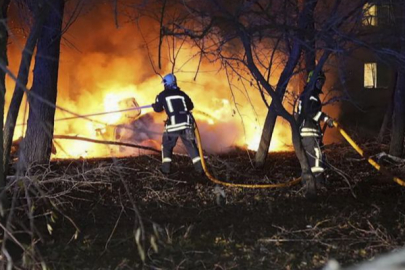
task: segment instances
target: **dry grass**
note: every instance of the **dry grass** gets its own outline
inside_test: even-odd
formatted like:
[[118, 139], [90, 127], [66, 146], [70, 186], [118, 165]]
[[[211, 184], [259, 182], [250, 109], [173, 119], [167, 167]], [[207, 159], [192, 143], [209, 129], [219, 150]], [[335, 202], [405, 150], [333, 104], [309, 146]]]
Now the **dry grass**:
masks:
[[[329, 160], [339, 171], [328, 172], [330, 185], [313, 200], [306, 199], [300, 187], [276, 190], [250, 190], [218, 187], [192, 172], [191, 162], [185, 157], [177, 157], [174, 164], [178, 171], [170, 177], [165, 177], [157, 170], [160, 161], [158, 156], [145, 156], [134, 158], [62, 161], [56, 161], [48, 166], [38, 166], [31, 168], [25, 176], [9, 178], [7, 189], [12, 205], [7, 222], [0, 222], [3, 229], [2, 254], [2, 266], [7, 268], [7, 260], [13, 259], [12, 264], [16, 269], [37, 269], [46, 265], [52, 269], [272, 269], [315, 269], [323, 266], [333, 257], [346, 265], [372, 258], [380, 253], [402, 247], [405, 234], [404, 189], [390, 183], [361, 160], [348, 148], [334, 145], [327, 149]], [[300, 173], [293, 153], [277, 153], [271, 155], [265, 171], [257, 171], [251, 166], [247, 152], [236, 151], [227, 155], [210, 157], [209, 164], [214, 175], [228, 181], [270, 182], [284, 181]], [[402, 164], [389, 165], [398, 173], [404, 170]]]

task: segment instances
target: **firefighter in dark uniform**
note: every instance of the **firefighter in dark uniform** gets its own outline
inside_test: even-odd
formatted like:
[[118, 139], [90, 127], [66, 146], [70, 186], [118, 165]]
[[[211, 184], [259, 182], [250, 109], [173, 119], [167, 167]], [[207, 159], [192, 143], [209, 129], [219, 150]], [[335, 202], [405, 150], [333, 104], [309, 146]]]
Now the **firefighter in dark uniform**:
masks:
[[165, 129], [162, 140], [162, 162], [161, 171], [165, 174], [170, 174], [170, 167], [172, 159], [172, 153], [179, 137], [180, 137], [194, 165], [194, 167], [197, 173], [202, 174], [203, 172], [201, 161], [195, 140], [194, 125], [194, 120], [191, 111], [194, 107], [193, 103], [189, 96], [181, 90], [177, 85], [176, 77], [172, 74], [169, 74], [163, 77], [164, 90], [156, 97], [156, 101], [152, 106], [155, 112], [160, 112], [165, 111], [168, 117], [168, 118], [165, 122]]
[[298, 120], [300, 127], [300, 134], [303, 146], [306, 152], [310, 167], [315, 179], [316, 183], [321, 184], [325, 184], [325, 180], [324, 176], [325, 166], [322, 153], [323, 139], [323, 134], [320, 126], [321, 121], [325, 122], [329, 127], [333, 127], [333, 120], [329, 116], [322, 112], [322, 104], [319, 95], [323, 94], [322, 90], [326, 77], [321, 70], [317, 76], [313, 87], [308, 87], [314, 71], [311, 71], [308, 76], [307, 85], [304, 91], [300, 96], [298, 106]]

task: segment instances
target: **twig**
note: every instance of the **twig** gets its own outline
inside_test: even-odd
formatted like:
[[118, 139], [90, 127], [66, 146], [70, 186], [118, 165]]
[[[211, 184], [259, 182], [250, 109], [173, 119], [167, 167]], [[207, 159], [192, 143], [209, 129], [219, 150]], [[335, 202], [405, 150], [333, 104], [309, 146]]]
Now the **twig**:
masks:
[[159, 43], [158, 48], [158, 66], [160, 70], [161, 68], [161, 52], [163, 37], [163, 31], [164, 33], [163, 27], [163, 23], [165, 11], [165, 9], [167, 1], [165, 0], [164, 0], [161, 12], [160, 25]]
[[118, 225], [123, 212], [124, 212], [124, 205], [123, 207], [121, 200], [120, 202], [121, 206], [121, 210], [118, 218], [110, 235], [106, 243], [104, 249], [104, 253], [107, 250], [108, 246], [109, 243]]
[[115, 25], [117, 29], [119, 28], [118, 15], [118, 0], [115, 0], [114, 3], [114, 17]]
[[135, 144], [119, 142], [113, 141], [99, 140], [82, 137], [77, 136], [61, 135], [54, 135], [53, 138], [56, 139], [78, 140], [82, 141], [86, 141], [88, 142], [101, 144], [112, 145], [124, 146], [129, 147], [142, 149], [151, 151], [157, 153], [161, 153], [160, 151], [153, 148], [139, 145]]

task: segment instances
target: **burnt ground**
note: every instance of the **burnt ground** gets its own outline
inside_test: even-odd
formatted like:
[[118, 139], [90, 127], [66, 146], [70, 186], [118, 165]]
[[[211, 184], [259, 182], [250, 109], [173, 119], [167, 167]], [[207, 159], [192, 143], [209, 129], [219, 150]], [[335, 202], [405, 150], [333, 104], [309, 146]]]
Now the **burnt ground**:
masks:
[[[36, 227], [41, 240], [37, 244], [41, 259], [52, 269], [321, 269], [329, 259], [334, 258], [344, 266], [372, 258], [378, 254], [403, 247], [405, 237], [405, 189], [375, 170], [348, 146], [330, 145], [325, 149], [329, 162], [341, 171], [328, 170], [328, 187], [319, 191], [317, 198], [306, 198], [303, 189], [300, 185], [291, 188], [273, 189], [219, 188], [206, 178], [195, 174], [188, 157], [176, 156], [174, 162], [175, 174], [165, 178], [159, 171], [160, 157], [152, 155], [129, 158], [64, 161], [54, 161], [49, 168], [41, 168], [33, 177], [42, 193], [36, 196]], [[264, 170], [254, 170], [251, 164], [252, 153], [236, 149], [231, 153], [208, 158], [210, 169], [221, 180], [248, 183], [265, 183], [286, 181], [300, 174], [299, 166], [294, 153], [271, 153]], [[405, 164], [385, 164], [399, 176], [405, 177]], [[374, 153], [381, 151], [370, 144], [364, 146]], [[27, 216], [20, 214], [21, 221]]]

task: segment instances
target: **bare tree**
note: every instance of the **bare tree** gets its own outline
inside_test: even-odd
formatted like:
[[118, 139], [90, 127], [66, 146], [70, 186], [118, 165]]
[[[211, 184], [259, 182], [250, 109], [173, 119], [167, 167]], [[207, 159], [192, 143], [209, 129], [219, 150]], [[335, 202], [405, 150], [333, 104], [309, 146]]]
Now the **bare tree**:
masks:
[[[292, 47], [286, 64], [277, 84], [275, 91], [279, 99], [282, 100], [285, 94], [287, 86], [301, 57], [301, 53], [304, 46], [303, 40], [310, 38], [305, 35], [306, 31], [313, 36], [313, 17], [314, 11], [318, 1], [316, 0], [306, 1], [302, 10], [299, 15], [297, 26], [296, 33], [292, 35]], [[263, 167], [267, 157], [270, 145], [278, 114], [275, 108], [274, 102], [272, 102], [266, 117], [259, 146], [255, 156], [255, 163], [256, 167]], [[315, 62], [315, 54], [314, 47], [311, 48], [307, 47], [306, 54], [312, 60], [311, 66], [313, 69]], [[308, 42], [314, 42], [313, 39]], [[310, 28], [312, 31], [308, 31]]]
[[[166, 16], [161, 24], [163, 29], [161, 33], [167, 36], [173, 36], [179, 39], [187, 39], [201, 50], [201, 55], [205, 56], [209, 61], [221, 61], [223, 67], [229, 76], [250, 84], [262, 93], [263, 100], [267, 94], [272, 100], [263, 129], [262, 139], [256, 157], [256, 161], [259, 166], [263, 164], [268, 152], [272, 134], [277, 116], [281, 116], [289, 122], [292, 130], [292, 139], [297, 156], [300, 162], [304, 180], [312, 183], [313, 177], [309, 169], [306, 156], [302, 148], [297, 125], [292, 114], [283, 103], [283, 98], [291, 78], [301, 72], [298, 64], [306, 59], [309, 68], [315, 68], [315, 55], [318, 60], [315, 73], [320, 71], [327, 60], [334, 52], [343, 50], [348, 35], [354, 30], [365, 1], [360, 0], [355, 2], [345, 3], [338, 0], [332, 2], [328, 1], [307, 0], [303, 1], [229, 1], [211, 0], [209, 1], [185, 1], [171, 2], [171, 6], [166, 6], [165, 11], [173, 13]], [[270, 74], [281, 67], [282, 72], [275, 87], [270, 84]], [[275, 64], [275, 54], [280, 60]], [[307, 56], [301, 56], [304, 48]], [[163, 18], [156, 12], [156, 18]]]
[[[4, 67], [8, 66], [7, 49], [8, 34], [7, 23], [7, 12], [10, 0], [0, 0], [0, 64]], [[2, 69], [0, 69], [0, 123], [0, 141], [4, 140], [3, 139], [3, 125], [4, 113], [5, 93], [6, 89], [5, 84], [5, 71]], [[4, 216], [4, 209], [7, 203], [7, 198], [3, 192], [3, 190], [5, 187], [5, 176], [3, 166], [0, 166], [0, 216]], [[0, 154], [0, 164], [3, 164], [3, 155]], [[0, 153], [4, 152], [2, 144], [0, 147]]]
[[[384, 115], [383, 121], [381, 125], [380, 130], [378, 135], [377, 140], [378, 143], [382, 143], [384, 140], [386, 134], [390, 128], [392, 123], [393, 110], [394, 102], [394, 96], [395, 91], [393, 91], [391, 99]], [[395, 74], [393, 81], [396, 83], [393, 85], [396, 85], [397, 79], [397, 72], [394, 72]], [[396, 87], [394, 86], [389, 88], [391, 88], [391, 89]]]
[[57, 89], [60, 48], [60, 44], [62, 33], [62, 26], [65, 0], [57, 0], [50, 3], [50, 11], [43, 25], [43, 30], [38, 40], [35, 64], [33, 85], [28, 96], [30, 105], [27, 129], [22, 151], [20, 151], [19, 159], [20, 165], [26, 168], [29, 164], [36, 163], [48, 163], [51, 155], [54, 122], [55, 108], [32, 96], [36, 95], [52, 104], [56, 104]]
[[49, 6], [45, 0], [40, 0], [34, 7], [34, 23], [31, 29], [23, 51], [18, 74], [17, 81], [7, 115], [6, 123], [4, 129], [3, 148], [4, 146], [3, 159], [3, 164], [4, 172], [7, 173], [9, 158], [14, 132], [19, 110], [24, 93], [24, 88], [27, 85], [32, 58], [36, 44], [43, 28], [43, 24], [49, 11]]
[[[398, 74], [397, 81], [395, 89], [393, 107], [392, 129], [390, 147], [390, 154], [394, 156], [402, 156], [404, 149], [405, 122], [405, 62], [401, 61], [398, 65]], [[405, 6], [405, 1], [401, 0], [399, 7], [400, 10], [399, 17], [401, 33], [400, 36], [400, 47], [399, 51], [400, 59], [405, 60]]]

